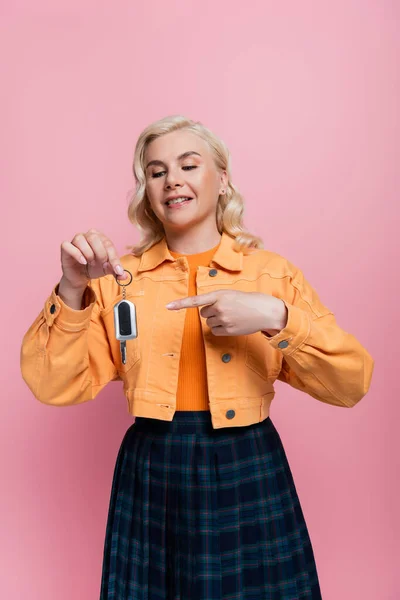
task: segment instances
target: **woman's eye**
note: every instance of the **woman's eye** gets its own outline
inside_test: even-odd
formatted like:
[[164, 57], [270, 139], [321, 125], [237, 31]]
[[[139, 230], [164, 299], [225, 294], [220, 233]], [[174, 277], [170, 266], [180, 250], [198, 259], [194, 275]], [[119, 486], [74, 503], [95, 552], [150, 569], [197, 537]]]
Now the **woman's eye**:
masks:
[[[158, 178], [164, 174], [165, 174], [165, 171], [162, 171], [154, 173], [150, 176], [153, 178]], [[197, 167], [197, 165], [187, 165], [182, 167], [184, 171], [185, 170], [189, 170], [196, 169]]]

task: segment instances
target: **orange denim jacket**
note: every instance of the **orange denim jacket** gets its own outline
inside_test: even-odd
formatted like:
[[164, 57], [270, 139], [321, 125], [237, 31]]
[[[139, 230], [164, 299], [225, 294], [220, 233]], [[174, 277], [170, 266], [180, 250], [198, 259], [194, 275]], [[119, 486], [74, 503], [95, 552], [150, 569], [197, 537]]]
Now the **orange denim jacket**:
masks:
[[[77, 404], [93, 399], [112, 380], [122, 380], [130, 415], [172, 421], [175, 411], [181, 345], [186, 309], [171, 311], [164, 307], [168, 302], [188, 296], [188, 263], [185, 257], [173, 259], [164, 238], [138, 258], [129, 253], [121, 257], [121, 265], [132, 273], [132, 282], [126, 289], [126, 297], [137, 306], [138, 338], [127, 341], [127, 363], [122, 365], [119, 342], [115, 339], [113, 305], [122, 298], [122, 289], [111, 274], [91, 281], [84, 295], [84, 310], [75, 310], [67, 306], [58, 295], [55, 286], [43, 309], [25, 334], [21, 350], [21, 369], [23, 378], [37, 399], [45, 404], [61, 406]], [[262, 249], [246, 255], [233, 249], [233, 239], [224, 233], [210, 267], [199, 267], [197, 274], [197, 294], [223, 289], [231, 289], [269, 294], [282, 299], [288, 309], [287, 326], [271, 338], [262, 332], [237, 336], [214, 336], [201, 316], [206, 358], [210, 413], [214, 428], [251, 425], [267, 418], [274, 393], [274, 381], [278, 379], [322, 402], [343, 407], [352, 407], [365, 396], [370, 385], [374, 364], [372, 357], [354, 336], [339, 327], [332, 312], [322, 304], [316, 292], [297, 267], [277, 253]]]

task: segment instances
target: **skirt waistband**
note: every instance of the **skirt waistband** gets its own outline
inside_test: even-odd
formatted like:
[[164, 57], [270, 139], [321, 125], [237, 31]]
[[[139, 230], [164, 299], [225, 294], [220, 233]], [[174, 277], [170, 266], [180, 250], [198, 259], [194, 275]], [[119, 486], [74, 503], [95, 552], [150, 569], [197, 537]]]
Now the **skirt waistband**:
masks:
[[[146, 417], [135, 417], [135, 422], [131, 427], [136, 431], [140, 431], [150, 433], [166, 433], [187, 434], [220, 432], [220, 434], [236, 432], [242, 430], [262, 425], [259, 422], [248, 426], [236, 427], [226, 427], [218, 429], [214, 429], [210, 410], [194, 411], [179, 411], [174, 412], [173, 421], [168, 421]], [[265, 420], [269, 422], [269, 417]], [[268, 424], [264, 421], [264, 426]]]

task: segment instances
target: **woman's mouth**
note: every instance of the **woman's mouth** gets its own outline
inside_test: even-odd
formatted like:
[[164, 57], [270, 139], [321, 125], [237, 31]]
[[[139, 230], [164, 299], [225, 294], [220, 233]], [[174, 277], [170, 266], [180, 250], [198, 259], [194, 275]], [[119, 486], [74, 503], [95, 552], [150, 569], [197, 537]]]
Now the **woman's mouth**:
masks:
[[192, 199], [193, 198], [185, 197], [181, 197], [171, 200], [167, 201], [166, 204], [167, 208], [175, 208], [175, 209], [183, 206], [189, 204]]

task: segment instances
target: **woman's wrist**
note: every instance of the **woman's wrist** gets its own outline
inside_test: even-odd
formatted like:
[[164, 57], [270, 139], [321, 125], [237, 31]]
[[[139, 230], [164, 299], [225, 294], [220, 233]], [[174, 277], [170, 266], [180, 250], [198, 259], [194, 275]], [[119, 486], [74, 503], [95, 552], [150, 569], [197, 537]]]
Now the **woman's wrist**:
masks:
[[87, 286], [83, 288], [72, 288], [62, 277], [56, 289], [57, 294], [66, 305], [75, 310], [81, 310], [83, 297]]

